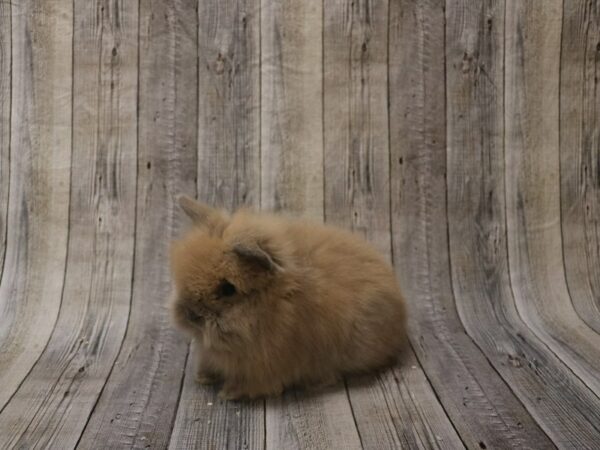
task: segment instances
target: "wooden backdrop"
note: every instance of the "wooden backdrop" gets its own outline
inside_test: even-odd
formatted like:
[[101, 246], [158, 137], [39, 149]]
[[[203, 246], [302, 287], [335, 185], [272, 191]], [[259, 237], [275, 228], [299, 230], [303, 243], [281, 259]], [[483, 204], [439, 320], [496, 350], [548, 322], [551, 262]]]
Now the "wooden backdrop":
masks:
[[[261, 449], [532, 448], [600, 448], [600, 0], [13, 0], [0, 3], [0, 448], [257, 448]], [[214, 390], [194, 384], [187, 342], [172, 328], [164, 305], [171, 286], [166, 264], [169, 242], [185, 225], [173, 199], [181, 191], [230, 210], [242, 204], [303, 214], [364, 234], [394, 265], [410, 305], [411, 348], [403, 364], [376, 376], [355, 378], [317, 395], [291, 390], [281, 398], [244, 403], [222, 403]]]

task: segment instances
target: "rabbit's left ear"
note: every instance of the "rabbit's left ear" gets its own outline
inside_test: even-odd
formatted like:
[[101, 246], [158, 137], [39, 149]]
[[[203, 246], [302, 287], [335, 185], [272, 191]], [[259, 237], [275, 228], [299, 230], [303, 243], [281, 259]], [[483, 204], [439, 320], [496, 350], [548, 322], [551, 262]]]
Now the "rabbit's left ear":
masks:
[[178, 203], [187, 216], [190, 217], [195, 225], [207, 228], [211, 233], [220, 234], [227, 224], [227, 220], [223, 214], [220, 211], [205, 204], [197, 201], [185, 195], [178, 196]]
[[276, 259], [274, 256], [257, 244], [240, 244], [233, 245], [233, 252], [244, 262], [267, 271], [274, 272], [279, 272], [284, 270], [280, 263]]

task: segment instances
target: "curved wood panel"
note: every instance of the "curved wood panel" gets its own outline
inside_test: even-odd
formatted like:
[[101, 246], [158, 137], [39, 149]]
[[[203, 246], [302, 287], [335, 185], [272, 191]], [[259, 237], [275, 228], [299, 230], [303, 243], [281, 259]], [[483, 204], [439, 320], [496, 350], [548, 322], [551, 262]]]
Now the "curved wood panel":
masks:
[[[329, 2], [325, 8], [324, 27], [324, 142], [325, 217], [327, 223], [353, 230], [367, 238], [391, 262], [389, 142], [387, 101], [388, 21], [390, 4], [384, 0], [369, 2], [349, 2], [343, 0]], [[353, 415], [363, 448], [391, 449], [403, 447], [412, 448], [459, 448], [463, 445], [435, 395], [410, 347], [400, 366], [377, 376], [350, 377], [346, 382]]]
[[7, 231], [9, 186], [10, 174], [10, 132], [12, 69], [11, 29], [12, 27], [12, 5], [9, 3], [0, 3], [0, 282], [2, 277], [6, 247]]
[[164, 448], [168, 445], [179, 399], [187, 352], [187, 344], [181, 334], [172, 326], [166, 305], [170, 292], [170, 276], [168, 270], [169, 242], [181, 228], [181, 214], [173, 199], [182, 192], [196, 194], [197, 138], [196, 114], [197, 110], [197, 74], [189, 64], [196, 57], [197, 25], [195, 2], [186, 0], [140, 2], [138, 148], [137, 165], [136, 230], [132, 301], [127, 333], [118, 357], [79, 444], [84, 449], [129, 447], [140, 448]]
[[[198, 11], [198, 113], [199, 117], [198, 140], [198, 198], [229, 210], [250, 203], [257, 205], [260, 195], [259, 101], [260, 13], [259, 0], [215, 0], [200, 3]], [[217, 399], [217, 387], [199, 385], [195, 381], [195, 363], [192, 350], [186, 366], [185, 377], [170, 445], [173, 449], [202, 448], [262, 448], [265, 438], [264, 427], [265, 419], [264, 400], [236, 405]]]
[[[600, 441], [600, 134], [598, 82], [600, 75], [600, 1], [441, 0], [51, 0], [0, 1], [0, 448], [246, 448], [250, 449], [511, 448], [597, 448]], [[182, 191], [230, 211], [244, 205], [311, 217], [362, 233], [393, 263], [408, 304], [410, 348], [397, 366], [376, 375], [353, 377], [321, 392], [289, 390], [280, 398], [247, 402], [225, 402], [217, 398], [218, 388], [200, 386], [194, 381], [195, 360], [187, 340], [171, 323], [167, 307], [171, 286], [168, 264], [169, 241], [184, 230], [183, 214], [173, 201]]]
[[564, 260], [569, 290], [576, 310], [586, 323], [600, 333], [600, 138], [598, 128], [600, 121], [600, 92], [598, 88], [600, 69], [598, 62], [598, 37], [600, 33], [600, 5], [596, 2], [578, 1], [564, 2], [562, 36], [560, 84], [560, 166], [562, 229]]
[[82, 44], [75, 50], [73, 80], [73, 148], [72, 167], [76, 175], [71, 178], [70, 233], [64, 292], [59, 316], [52, 336], [39, 360], [6, 407], [0, 419], [0, 429], [9, 446], [72, 448], [78, 440], [116, 358], [127, 326], [131, 289], [135, 214], [131, 206], [135, 201], [136, 169], [136, 135], [137, 55], [137, 5], [129, 2], [103, 3], [88, 2], [77, 4], [73, 13], [81, 19], [75, 23], [74, 37]]
[[[525, 322], [587, 385], [600, 394], [600, 335], [588, 327], [577, 314], [571, 302], [565, 279], [561, 241], [559, 162], [559, 79], [561, 21], [562, 1], [547, 1], [543, 10], [521, 2], [507, 2], [506, 49], [505, 125], [507, 234], [511, 280], [518, 311]], [[518, 36], [528, 36], [521, 41]]]
[[[323, 58], [322, 50], [323, 3], [315, 0], [305, 2], [262, 0], [261, 5], [261, 158], [262, 164], [261, 205], [263, 209], [285, 210], [323, 221], [323, 178]], [[294, 390], [285, 393], [282, 398], [266, 401], [266, 448], [305, 448], [330, 449], [337, 441], [343, 448], [354, 449], [360, 448], [360, 440], [355, 426], [351, 408], [344, 385], [339, 384], [320, 396]]]
[[[71, 145], [72, 35], [72, 1], [59, 0], [52, 2], [21, 1], [18, 6], [12, 3], [11, 25], [12, 59], [10, 145], [11, 149], [6, 252], [0, 292], [0, 409], [4, 407], [41, 354], [48, 341], [58, 315], [63, 287], [67, 247]], [[0, 428], [0, 440], [7, 435]]]
[[[551, 448], [551, 443], [473, 341], [467, 335], [458, 316], [453, 296], [448, 249], [446, 193], [446, 135], [445, 84], [438, 81], [444, 78], [444, 1], [419, 2], [402, 2], [392, 9], [390, 36], [390, 67], [399, 68], [390, 73], [390, 119], [390, 153], [395, 266], [412, 311], [411, 334], [416, 353], [443, 406], [468, 448], [517, 448], [535, 441], [537, 448]], [[463, 57], [465, 44], [479, 52], [491, 79], [502, 79], [503, 2], [485, 2], [484, 6], [468, 1], [454, 1], [447, 4], [446, 27], [449, 46], [448, 72], [449, 92], [455, 96], [455, 83], [472, 84], [472, 74], [462, 73], [462, 66], [456, 67], [458, 58]], [[496, 94], [483, 88], [477, 93], [490, 103], [494, 102]], [[484, 16], [490, 21], [475, 35], [473, 31], [482, 25]], [[454, 114], [454, 107], [450, 106], [449, 115]]]
[[[500, 44], [498, 53], [490, 54], [490, 44], [474, 48], [474, 39], [480, 26], [493, 27], [504, 15], [501, 3], [497, 16], [478, 16], [463, 33], [463, 41], [447, 40], [453, 44], [447, 48], [448, 130], [448, 213], [450, 254], [453, 287], [459, 314], [468, 332], [540, 426], [559, 447], [593, 448], [598, 435], [599, 400], [546, 346], [525, 324], [519, 315], [513, 295], [508, 262], [505, 200], [504, 117], [503, 95], [496, 95], [497, 88], [509, 82], [493, 67], [502, 66], [504, 49]], [[455, 21], [469, 26], [465, 20]]]

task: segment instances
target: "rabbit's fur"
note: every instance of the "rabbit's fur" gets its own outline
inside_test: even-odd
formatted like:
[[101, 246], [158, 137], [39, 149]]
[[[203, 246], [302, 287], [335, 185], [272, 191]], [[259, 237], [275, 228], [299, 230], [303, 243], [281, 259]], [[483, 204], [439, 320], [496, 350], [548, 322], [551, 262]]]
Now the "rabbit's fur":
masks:
[[224, 382], [220, 397], [230, 399], [280, 394], [287, 386], [321, 386], [335, 383], [343, 374], [369, 371], [392, 363], [406, 343], [406, 314], [404, 301], [391, 268], [381, 256], [363, 240], [349, 232], [324, 225], [242, 210], [231, 216], [182, 196], [179, 202], [196, 226], [172, 246], [171, 266], [175, 287], [172, 308], [176, 323], [196, 340], [197, 380], [202, 383]]

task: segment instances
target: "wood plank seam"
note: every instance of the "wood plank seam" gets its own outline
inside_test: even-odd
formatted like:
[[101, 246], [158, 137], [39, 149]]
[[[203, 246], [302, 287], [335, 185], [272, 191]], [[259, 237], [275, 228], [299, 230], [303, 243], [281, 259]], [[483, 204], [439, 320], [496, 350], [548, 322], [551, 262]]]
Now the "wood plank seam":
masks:
[[[513, 184], [507, 178], [506, 187], [507, 235], [508, 239], [510, 272], [512, 283], [517, 309], [522, 320], [551, 350], [554, 354], [565, 362], [590, 389], [600, 392], [600, 379], [596, 373], [600, 367], [597, 363], [600, 336], [579, 317], [570, 298], [563, 261], [562, 245], [553, 246], [552, 242], [560, 238], [560, 219], [556, 221], [560, 208], [560, 190], [552, 187], [539, 188], [545, 181], [544, 174], [554, 176], [560, 165], [560, 127], [558, 122], [560, 109], [560, 61], [550, 60], [549, 51], [555, 48], [540, 44], [540, 36], [556, 41], [559, 53], [563, 17], [559, 14], [535, 14], [523, 4], [510, 3], [514, 8], [510, 10], [517, 37], [511, 57], [511, 65], [514, 84], [511, 91], [505, 88], [506, 103], [510, 102], [515, 114], [529, 114], [534, 119], [527, 121], [509, 121], [507, 116], [505, 129], [510, 131], [510, 143], [518, 149], [506, 152], [505, 177], [512, 177]], [[530, 58], [537, 58], [536, 63], [550, 65], [547, 69], [552, 71], [552, 82], [534, 83], [528, 65]], [[532, 154], [542, 158], [542, 164], [532, 163]], [[549, 10], [559, 10], [557, 1], [549, 5]], [[554, 269], [552, 280], [548, 279], [549, 268]], [[518, 41], [527, 32], [530, 40]], [[510, 32], [507, 36], [507, 47], [512, 41]], [[539, 48], [533, 54], [531, 48], [537, 44]], [[547, 123], [549, 119], [555, 119], [556, 123]], [[531, 179], [538, 182], [533, 186]]]
[[[7, 87], [6, 91], [8, 95], [8, 102], [2, 102], [7, 106], [7, 111], [0, 115], [0, 121], [6, 120], [5, 124], [0, 123], [1, 135], [6, 136], [6, 141], [3, 143], [0, 135], [0, 175], [2, 175], [2, 179], [0, 179], [0, 195], [4, 197], [0, 199], [3, 211], [0, 211], [3, 216], [0, 230], [2, 242], [0, 264], [0, 284], [3, 276], [8, 233], [8, 217], [10, 193], [11, 161], [11, 138], [12, 96], [12, 30], [12, 2], [6, 2], [0, 6], [0, 21], [8, 17], [8, 27], [4, 27], [5, 33], [7, 28], [8, 39], [2, 41], [7, 43], [7, 47], [9, 50], [9, 58], [6, 62], [3, 56], [0, 62], [0, 72], [2, 67], [7, 61], [7, 77], [6, 83]], [[0, 94], [2, 94], [2, 83], [4, 79], [4, 73], [0, 73]], [[3, 155], [6, 151], [5, 161], [3, 161]], [[7, 13], [3, 12], [6, 8]], [[6, 187], [3, 187], [3, 182]]]
[[[132, 308], [132, 301], [135, 277], [135, 261], [137, 238], [136, 240], [138, 223], [137, 210], [138, 195], [139, 185], [137, 173], [137, 163], [136, 165], [135, 188], [135, 195], [133, 209], [135, 211], [133, 225], [133, 242], [131, 275], [128, 313], [125, 325], [125, 332], [123, 335], [112, 365], [106, 376], [85, 422], [75, 443], [75, 448], [78, 448], [86, 430], [102, 396], [115, 367], [114, 363], [116, 362], [120, 355], [128, 334]], [[139, 7], [142, 0], [138, 0], [137, 39], [137, 61], [136, 104], [136, 162], [139, 154], [139, 96], [140, 86], [139, 82], [140, 66], [140, 24]], [[74, 47], [75, 33], [73, 33], [73, 58], [74, 60]], [[75, 31], [75, 14], [73, 14], [73, 28]], [[75, 64], [73, 60], [72, 69], [74, 73]], [[72, 132], [74, 127], [72, 125]]]
[[[589, 33], [596, 14], [596, 32], [598, 28], [598, 6], [591, 2], [584, 5], [581, 1], [567, 4], [563, 2], [562, 14], [563, 22], [561, 31], [559, 81], [559, 150], [560, 156], [559, 169], [560, 223], [562, 243], [563, 268], [572, 305], [581, 319], [600, 334], [600, 303], [594, 299], [598, 284], [592, 278], [598, 280], [597, 265], [597, 257], [589, 256], [589, 251], [594, 248], [594, 238], [588, 235], [588, 219], [592, 228], [591, 234], [595, 234], [598, 243], [598, 235], [592, 231], [598, 223], [597, 214], [594, 210], [594, 198], [588, 199], [588, 190], [597, 199], [597, 187], [593, 183], [593, 175], [588, 175], [588, 166], [594, 166], [594, 150], [593, 123], [595, 110], [586, 111], [587, 101], [594, 108], [595, 85], [588, 91], [588, 83], [596, 83], [598, 79], [597, 70], [592, 74], [588, 67], [589, 59], [588, 54], [594, 51], [588, 47], [594, 35]], [[565, 107], [564, 96], [568, 99], [574, 88], [565, 93], [565, 88], [575, 84], [580, 85], [578, 97], [573, 101], [582, 102], [574, 120], [566, 109], [574, 107], [570, 104]], [[572, 75], [566, 82], [563, 72], [568, 72], [583, 65], [581, 79], [573, 80]], [[581, 36], [574, 36], [565, 43], [565, 32], [574, 33], [573, 26], [581, 27], [580, 21], [585, 21], [585, 29], [581, 31]], [[579, 44], [579, 48], [583, 48], [582, 55], [571, 56], [574, 37], [578, 37], [586, 42]], [[577, 159], [580, 167], [584, 169], [583, 174], [575, 174], [575, 164], [565, 168], [568, 158]], [[573, 120], [567, 124], [580, 129], [565, 134], [566, 120]], [[566, 53], [570, 57], [571, 68], [564, 61]], [[574, 181], [570, 181], [565, 173], [568, 168]], [[585, 262], [580, 262], [584, 257], [576, 253], [577, 251], [585, 253]], [[568, 255], [571, 263], [576, 267], [569, 267], [567, 260]], [[573, 142], [571, 134], [576, 134], [577, 141]], [[580, 272], [584, 272], [585, 280], [581, 279]], [[568, 225], [570, 233], [564, 233]], [[592, 123], [585, 123], [588, 117]], [[579, 18], [578, 24], [572, 23]], [[564, 45], [571, 45], [567, 50]], [[578, 57], [583, 57], [583, 63]], [[591, 131], [591, 136], [585, 134]], [[569, 186], [578, 182], [576, 186]], [[581, 284], [586, 284], [582, 289]]]
[[347, 377], [344, 377], [343, 382], [345, 392], [347, 400], [349, 405], [350, 411], [359, 441], [360, 446], [364, 449], [365, 447], [361, 433], [358, 424], [355, 411], [354, 412], [354, 407], [351, 400], [349, 390]]
[[[59, 59], [68, 53], [66, 46], [68, 33], [52, 34], [52, 23], [39, 20], [41, 14], [61, 10], [65, 4], [41, 5], [36, 10], [29, 2], [20, 5], [24, 14], [14, 14], [12, 7], [10, 18], [10, 74], [11, 84], [10, 139], [11, 163], [9, 192], [13, 199], [8, 200], [6, 238], [0, 298], [5, 313], [2, 317], [3, 350], [0, 354], [4, 364], [0, 373], [5, 389], [0, 392], [0, 402], [3, 406], [35, 362], [53, 330], [59, 307], [62, 287], [60, 282], [66, 258], [66, 217], [68, 209], [68, 168], [57, 163], [71, 150], [67, 131], [70, 87], [65, 63]], [[55, 81], [54, 89], [50, 90], [41, 82], [49, 79]], [[30, 44], [39, 35], [46, 37], [38, 47]], [[47, 73], [44, 80], [34, 76], [38, 68]], [[64, 26], [65, 17], [57, 15], [53, 20]], [[20, 158], [16, 159], [16, 146], [20, 146]], [[19, 103], [15, 99], [19, 94], [24, 94]], [[44, 45], [49, 45], [45, 53], [40, 51]], [[28, 348], [29, 352], [18, 351], [23, 347]], [[66, 7], [64, 11], [67, 18], [70, 12]], [[28, 332], [27, 326], [38, 333]], [[39, 119], [49, 117], [48, 121]], [[21, 51], [16, 59], [17, 50]]]

